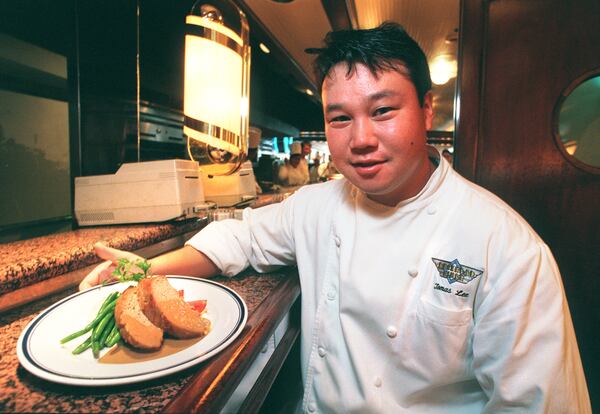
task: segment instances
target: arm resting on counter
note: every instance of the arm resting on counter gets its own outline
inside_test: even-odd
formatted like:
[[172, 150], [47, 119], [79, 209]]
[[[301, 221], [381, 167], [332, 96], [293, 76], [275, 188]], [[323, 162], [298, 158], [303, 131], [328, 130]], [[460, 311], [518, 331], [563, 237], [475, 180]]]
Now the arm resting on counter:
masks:
[[152, 273], [155, 274], [173, 274], [200, 277], [204, 278], [214, 276], [220, 274], [220, 269], [203, 253], [188, 245], [181, 248], [156, 257], [150, 260]]
[[[200, 277], [208, 277], [216, 275], [220, 273], [218, 267], [204, 254], [190, 246], [185, 246], [179, 249], [156, 257], [150, 260], [151, 266], [151, 272], [154, 274], [175, 274]], [[96, 254], [105, 261], [92, 270], [82, 281], [79, 286], [79, 290], [84, 290], [100, 284], [104, 281], [113, 279], [113, 271], [118, 260], [122, 258], [126, 258], [132, 261], [142, 258], [133, 253], [108, 247], [101, 243], [96, 243], [94, 247]]]

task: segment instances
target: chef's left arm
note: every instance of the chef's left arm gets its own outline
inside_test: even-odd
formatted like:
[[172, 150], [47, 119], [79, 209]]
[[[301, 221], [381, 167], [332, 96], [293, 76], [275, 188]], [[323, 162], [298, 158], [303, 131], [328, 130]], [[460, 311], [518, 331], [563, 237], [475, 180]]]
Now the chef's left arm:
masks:
[[499, 237], [488, 246], [491, 252], [488, 262], [487, 274], [479, 287], [474, 305], [473, 366], [477, 380], [489, 398], [484, 413], [522, 412], [535, 413], [591, 413], [590, 402], [570, 314], [558, 268], [547, 246], [540, 240], [532, 235], [516, 235], [508, 233], [508, 237]]

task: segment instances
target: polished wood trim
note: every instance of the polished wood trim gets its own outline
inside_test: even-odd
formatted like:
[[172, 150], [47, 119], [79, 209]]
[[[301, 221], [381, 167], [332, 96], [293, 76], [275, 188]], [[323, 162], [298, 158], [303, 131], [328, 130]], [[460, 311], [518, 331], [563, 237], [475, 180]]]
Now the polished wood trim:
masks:
[[333, 30], [347, 30], [352, 29], [352, 25], [347, 7], [346, 0], [321, 0], [321, 2], [325, 11], [331, 26]]
[[485, 27], [485, 1], [479, 0], [461, 0], [459, 32], [458, 69], [457, 83], [458, 87], [455, 99], [456, 117], [456, 131], [454, 139], [454, 157], [453, 166], [460, 174], [469, 179], [475, 181], [477, 176], [477, 161], [478, 145], [480, 138], [481, 113], [480, 108], [481, 96], [483, 92], [484, 49]]
[[241, 335], [220, 354], [218, 358], [211, 359], [204, 365], [199, 365], [199, 372], [193, 376], [179, 394], [165, 407], [164, 412], [169, 413], [218, 413], [224, 406], [282, 319], [288, 312], [295, 301], [299, 298], [300, 292], [299, 279], [292, 275], [297, 272], [294, 267], [283, 271], [289, 275], [283, 277], [281, 282], [249, 317], [247, 324]]
[[33, 302], [42, 298], [78, 285], [86, 274], [96, 266], [94, 265], [48, 279], [4, 294], [0, 296], [0, 314], [11, 309]]
[[272, 355], [242, 404], [239, 409], [240, 413], [250, 414], [259, 412], [268, 394], [291, 350], [300, 333], [300, 301], [296, 301], [290, 312], [290, 323], [288, 328], [274, 351]]

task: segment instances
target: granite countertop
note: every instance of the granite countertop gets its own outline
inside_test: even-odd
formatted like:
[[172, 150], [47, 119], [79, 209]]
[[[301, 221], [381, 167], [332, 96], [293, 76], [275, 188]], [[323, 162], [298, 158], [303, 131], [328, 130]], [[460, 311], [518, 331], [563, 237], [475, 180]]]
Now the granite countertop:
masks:
[[[4, 294], [100, 262], [93, 250], [93, 244], [100, 240], [111, 247], [132, 251], [163, 241], [172, 237], [199, 230], [206, 225], [207, 219], [192, 219], [159, 224], [119, 225], [82, 228], [77, 230], [8, 243], [0, 243], [0, 296]], [[256, 208], [279, 202], [286, 198], [291, 193], [261, 194], [249, 207]]]
[[111, 226], [87, 228], [20, 241], [10, 243], [0, 244], [0, 295], [21, 288], [91, 265], [100, 261], [93, 251], [93, 243], [102, 241], [109, 246], [126, 250], [135, 250], [167, 239], [172, 237], [201, 229], [205, 222], [198, 220], [189, 220], [181, 222], [174, 222], [166, 224], [154, 224]]
[[[177, 396], [195, 374], [199, 372], [210, 360], [171, 375], [137, 384], [103, 387], [79, 387], [51, 383], [32, 375], [19, 364], [16, 353], [17, 340], [22, 331], [33, 318], [50, 305], [76, 291], [71, 289], [19, 308], [0, 314], [0, 379], [0, 412], [114, 412], [133, 411], [154, 412], [161, 411], [171, 400]], [[232, 278], [219, 277], [211, 279], [233, 289], [245, 300], [251, 316], [257, 307], [288, 274], [278, 273], [259, 275], [254, 272], [247, 272]]]

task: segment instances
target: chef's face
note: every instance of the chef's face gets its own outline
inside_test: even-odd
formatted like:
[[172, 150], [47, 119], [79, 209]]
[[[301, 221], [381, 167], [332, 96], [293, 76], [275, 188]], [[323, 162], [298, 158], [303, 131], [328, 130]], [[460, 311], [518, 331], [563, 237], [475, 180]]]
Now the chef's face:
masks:
[[[426, 147], [426, 131], [430, 128], [433, 115], [431, 93], [425, 95], [423, 107], [420, 105], [415, 87], [406, 74], [393, 70], [381, 71], [375, 76], [365, 65], [359, 64], [348, 76], [346, 63], [339, 63], [331, 69], [324, 81], [322, 95], [325, 118], [325, 126], [328, 145], [336, 167], [347, 179], [364, 192], [373, 200], [386, 205], [394, 205], [417, 194], [425, 185], [431, 174], [432, 167], [428, 159]], [[405, 70], [401, 65], [399, 71]]]
[[300, 164], [301, 158], [302, 156], [298, 154], [294, 154], [290, 156], [290, 165], [294, 167], [295, 168]]

